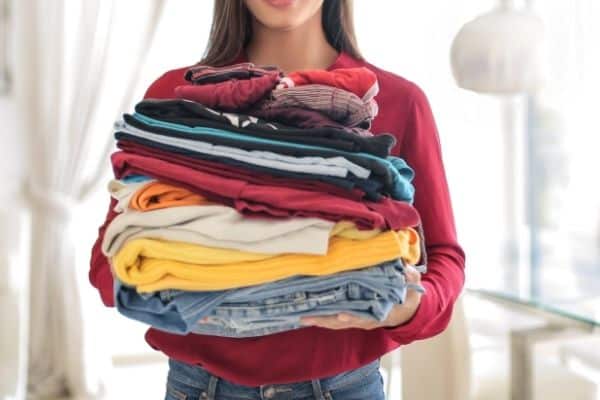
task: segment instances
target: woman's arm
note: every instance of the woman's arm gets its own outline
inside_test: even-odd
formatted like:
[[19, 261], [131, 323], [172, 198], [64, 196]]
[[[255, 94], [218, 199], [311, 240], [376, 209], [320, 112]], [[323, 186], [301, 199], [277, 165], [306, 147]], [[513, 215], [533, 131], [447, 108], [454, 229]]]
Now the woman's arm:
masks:
[[89, 279], [92, 285], [98, 289], [102, 300], [105, 305], [110, 307], [114, 306], [114, 299], [113, 278], [110, 266], [109, 261], [102, 251], [101, 246], [105, 231], [110, 222], [115, 218], [117, 214], [114, 210], [117, 201], [111, 197], [108, 211], [104, 223], [99, 227], [98, 236], [92, 248], [90, 263]]
[[412, 103], [401, 147], [400, 154], [415, 171], [414, 185], [416, 190], [414, 204], [421, 216], [425, 238], [428, 260], [428, 268], [421, 281], [426, 290], [416, 312], [410, 320], [398, 327], [389, 329], [391, 337], [403, 344], [437, 335], [447, 327], [452, 313], [453, 306], [464, 285], [464, 276], [465, 254], [457, 240], [454, 218], [442, 156], [441, 147], [437, 127], [426, 94], [415, 84], [412, 91]]
[[334, 316], [302, 318], [303, 324], [333, 329], [345, 329], [352, 328], [371, 329], [384, 328], [395, 342], [405, 344], [437, 335], [447, 327], [452, 313], [454, 303], [464, 284], [464, 271], [465, 255], [457, 241], [453, 213], [442, 157], [438, 132], [428, 100], [419, 86], [413, 85], [408, 117], [403, 138], [400, 154], [415, 171], [414, 185], [416, 190], [414, 205], [420, 213], [424, 231], [428, 262], [428, 272], [423, 275], [419, 281], [419, 273], [411, 269], [407, 275], [407, 282], [420, 283], [426, 288], [426, 294], [422, 295], [410, 290], [404, 304], [395, 306], [386, 321], [378, 322], [356, 317], [344, 313]]

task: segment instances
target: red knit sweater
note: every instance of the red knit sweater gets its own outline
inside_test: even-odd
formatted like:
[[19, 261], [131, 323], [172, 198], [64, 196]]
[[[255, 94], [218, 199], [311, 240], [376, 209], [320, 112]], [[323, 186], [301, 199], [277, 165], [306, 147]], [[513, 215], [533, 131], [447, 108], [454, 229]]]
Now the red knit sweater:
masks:
[[[453, 215], [437, 130], [428, 100], [420, 88], [408, 80], [341, 53], [330, 69], [365, 66], [375, 72], [379, 81], [380, 91], [376, 98], [379, 105], [379, 113], [373, 124], [373, 133], [389, 132], [396, 136], [398, 142], [392, 153], [404, 158], [415, 171], [415, 205], [421, 216], [425, 235], [428, 257], [428, 272], [421, 278], [427, 292], [412, 319], [399, 327], [389, 329], [363, 330], [359, 329], [333, 330], [310, 327], [263, 337], [236, 339], [192, 334], [181, 336], [149, 328], [145, 339], [154, 348], [173, 358], [189, 363], [201, 365], [211, 373], [236, 383], [254, 386], [269, 384], [294, 382], [329, 376], [359, 367], [404, 344], [436, 335], [445, 329], [450, 319], [454, 303], [463, 286], [465, 255], [457, 241]], [[114, 306], [112, 277], [108, 261], [99, 248], [106, 223], [99, 230], [99, 236], [92, 250], [90, 281], [100, 292], [102, 299], [107, 306]], [[166, 72], [148, 88], [144, 98], [172, 98], [176, 86], [184, 83], [185, 67]], [[109, 217], [115, 204], [112, 199], [109, 210]]]

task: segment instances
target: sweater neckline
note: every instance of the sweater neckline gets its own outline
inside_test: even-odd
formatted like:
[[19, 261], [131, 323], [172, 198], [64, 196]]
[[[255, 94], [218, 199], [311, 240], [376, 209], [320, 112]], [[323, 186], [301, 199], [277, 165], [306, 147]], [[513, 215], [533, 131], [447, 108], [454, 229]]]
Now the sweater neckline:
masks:
[[[332, 63], [325, 70], [329, 71], [334, 70], [340, 68], [346, 68], [358, 65], [360, 61], [356, 60], [347, 53], [343, 51], [340, 51], [337, 56]], [[249, 62], [245, 49], [243, 49], [240, 54], [232, 63], [233, 64], [241, 63], [245, 62]]]

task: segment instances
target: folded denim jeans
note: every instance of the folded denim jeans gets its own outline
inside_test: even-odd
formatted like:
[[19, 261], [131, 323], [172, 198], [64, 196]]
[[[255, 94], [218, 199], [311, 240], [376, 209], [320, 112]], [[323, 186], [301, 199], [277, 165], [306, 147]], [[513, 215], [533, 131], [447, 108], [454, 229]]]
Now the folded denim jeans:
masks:
[[421, 285], [407, 284], [404, 277], [404, 264], [400, 261], [391, 261], [368, 268], [319, 277], [298, 276], [266, 284], [225, 291], [196, 291], [164, 290], [157, 292], [141, 294], [115, 279], [115, 303], [120, 313], [130, 318], [147, 323], [158, 329], [177, 334], [197, 333], [231, 337], [255, 337], [300, 328], [300, 318], [305, 316], [328, 315], [346, 312], [362, 317], [382, 321], [387, 317], [394, 304], [403, 304], [408, 287], [423, 292]]

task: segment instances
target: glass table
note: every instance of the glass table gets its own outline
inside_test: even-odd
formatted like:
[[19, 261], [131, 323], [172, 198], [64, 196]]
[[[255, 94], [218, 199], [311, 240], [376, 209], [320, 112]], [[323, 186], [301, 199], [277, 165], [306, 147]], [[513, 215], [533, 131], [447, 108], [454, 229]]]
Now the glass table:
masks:
[[487, 300], [517, 311], [538, 316], [543, 322], [532, 326], [509, 329], [510, 339], [510, 354], [511, 400], [530, 400], [534, 398], [533, 381], [533, 350], [536, 343], [557, 339], [572, 337], [600, 332], [600, 293], [596, 296], [577, 298], [547, 299], [524, 295], [519, 295], [506, 291], [499, 291], [483, 289], [467, 289], [468, 293], [482, 299]]

